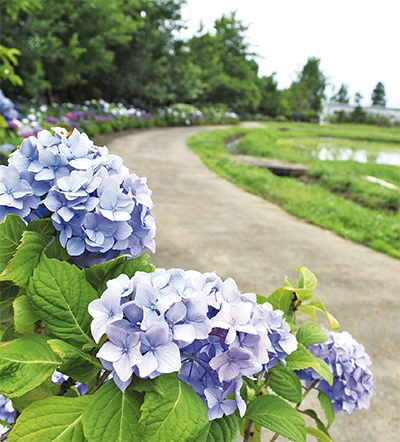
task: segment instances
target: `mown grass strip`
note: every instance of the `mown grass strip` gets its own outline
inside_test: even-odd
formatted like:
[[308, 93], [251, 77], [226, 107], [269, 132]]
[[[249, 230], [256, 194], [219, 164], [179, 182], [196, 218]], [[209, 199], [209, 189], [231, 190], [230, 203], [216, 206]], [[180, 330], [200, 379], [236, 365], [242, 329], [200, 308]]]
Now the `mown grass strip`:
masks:
[[[400, 228], [399, 215], [396, 209], [397, 191], [383, 188], [377, 184], [363, 181], [362, 175], [372, 175], [399, 185], [398, 167], [375, 164], [364, 164], [352, 162], [323, 162], [292, 151], [282, 154], [281, 146], [288, 146], [280, 140], [291, 137], [298, 128], [302, 136], [339, 133], [342, 138], [361, 137], [364, 141], [369, 137], [379, 141], [379, 130], [393, 128], [376, 128], [353, 126], [349, 128], [331, 126], [327, 128], [318, 126], [281, 123], [289, 129], [281, 132], [275, 122], [271, 128], [255, 129], [234, 128], [204, 132], [189, 138], [188, 143], [210, 169], [249, 192], [256, 194], [280, 206], [292, 214], [305, 219], [317, 225], [330, 230], [345, 238], [350, 239], [379, 251], [400, 259]], [[295, 178], [275, 176], [268, 170], [244, 164], [240, 164], [230, 159], [225, 144], [226, 140], [240, 133], [245, 133], [241, 147], [249, 145], [249, 139], [256, 140], [265, 147], [262, 153], [289, 161], [293, 161], [293, 156], [297, 155], [297, 161], [311, 164], [309, 176], [316, 178], [307, 184]], [[382, 131], [382, 137], [387, 141], [395, 143], [395, 131]]]

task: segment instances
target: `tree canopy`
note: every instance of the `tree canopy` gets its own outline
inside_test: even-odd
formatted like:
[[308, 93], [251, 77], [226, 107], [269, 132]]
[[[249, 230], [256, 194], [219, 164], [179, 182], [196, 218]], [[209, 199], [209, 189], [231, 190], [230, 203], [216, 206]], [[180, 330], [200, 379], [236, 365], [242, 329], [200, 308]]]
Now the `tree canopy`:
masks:
[[348, 86], [342, 83], [337, 93], [331, 97], [331, 101], [334, 102], [345, 103], [349, 103], [350, 99], [350, 98], [348, 95]]
[[382, 82], [378, 82], [375, 88], [372, 93], [371, 99], [373, 105], [386, 106], [386, 95], [385, 88]]
[[[275, 75], [259, 77], [256, 57], [246, 39], [247, 26], [233, 12], [217, 19], [212, 30], [205, 31], [201, 24], [198, 33], [187, 39], [180, 38], [180, 32], [185, 26], [181, 16], [181, 8], [186, 0], [95, 0], [78, 2], [74, 0], [0, 0], [0, 37], [3, 45], [0, 49], [2, 79], [9, 79], [1, 84], [4, 93], [11, 98], [34, 98], [43, 102], [81, 102], [93, 98], [139, 104], [149, 109], [174, 103], [201, 104], [222, 104], [239, 113], [260, 113], [273, 117], [281, 116], [302, 118], [320, 113], [328, 80], [320, 67], [320, 58], [310, 57], [289, 88], [279, 91]], [[385, 89], [379, 82], [372, 96], [374, 104], [385, 105]], [[347, 85], [343, 84], [331, 100], [345, 103], [349, 102]]]

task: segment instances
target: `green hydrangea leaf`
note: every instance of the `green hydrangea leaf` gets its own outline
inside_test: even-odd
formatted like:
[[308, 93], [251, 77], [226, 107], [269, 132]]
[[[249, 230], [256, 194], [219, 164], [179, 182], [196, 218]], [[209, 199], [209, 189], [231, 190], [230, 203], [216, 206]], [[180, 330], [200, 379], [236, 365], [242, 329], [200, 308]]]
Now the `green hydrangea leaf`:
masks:
[[302, 389], [301, 382], [299, 378], [293, 371], [289, 370], [282, 365], [280, 365], [273, 370], [273, 374], [271, 378], [269, 383], [269, 387], [278, 395], [287, 400], [291, 402], [297, 403], [301, 403], [302, 393]]
[[17, 215], [13, 214], [8, 214], [0, 224], [0, 272], [4, 269], [15, 253], [20, 242], [22, 235], [23, 231], [27, 229], [27, 227], [23, 220]]
[[60, 358], [53, 352], [51, 347], [45, 343], [49, 338], [44, 335], [37, 334], [23, 336], [0, 346], [0, 376], [1, 380], [0, 391], [5, 395], [11, 398], [21, 396], [33, 389], [42, 384], [62, 362]]
[[85, 269], [86, 278], [93, 288], [97, 290], [99, 294], [103, 293], [106, 288], [106, 281], [112, 279], [111, 275], [116, 268], [125, 260], [126, 255], [119, 255], [119, 256], [111, 260], [101, 263], [92, 266]]
[[155, 268], [152, 264], [148, 263], [150, 256], [145, 254], [133, 259], [128, 259], [124, 261], [119, 263], [119, 264], [113, 271], [109, 276], [109, 279], [114, 278], [118, 276], [123, 273], [129, 276], [130, 278], [133, 277], [136, 272], [139, 271], [150, 273], [154, 272]]
[[83, 442], [85, 439], [83, 429], [82, 420], [83, 414], [93, 396], [86, 396], [72, 398], [66, 397], [50, 397], [34, 402], [30, 405], [22, 412], [8, 438], [8, 442], [56, 441], [59, 442]]
[[263, 395], [257, 397], [249, 403], [245, 416], [245, 418], [252, 420], [256, 423], [293, 441], [298, 442], [306, 442], [306, 428], [304, 419], [297, 410], [296, 410], [285, 401], [277, 396], [271, 395]]
[[264, 296], [259, 294], [256, 294], [257, 298], [257, 303], [261, 305], [262, 304], [263, 304], [268, 301], [267, 297]]
[[325, 342], [328, 338], [328, 334], [323, 330], [321, 326], [311, 321], [305, 321], [300, 327], [296, 335], [297, 341], [307, 347], [311, 345]]
[[4, 321], [12, 316], [12, 304], [14, 300], [17, 296], [19, 292], [19, 287], [15, 286], [11, 281], [0, 281], [0, 321]]
[[12, 281], [17, 285], [23, 287], [27, 287], [29, 279], [39, 262], [42, 251], [52, 242], [54, 241], [54, 237], [47, 235], [43, 235], [39, 233], [30, 231], [24, 231], [22, 235], [21, 241], [17, 248], [17, 251], [13, 257], [0, 275], [0, 280], [5, 281]]
[[23, 295], [15, 299], [13, 303], [14, 313], [14, 327], [16, 332], [22, 333], [26, 333], [32, 331], [34, 327], [34, 323], [40, 319], [36, 312], [33, 308], [29, 301], [27, 296]]
[[59, 384], [55, 384], [51, 381], [51, 377], [48, 377], [45, 382], [34, 389], [23, 395], [12, 399], [13, 406], [20, 412], [22, 411], [33, 402], [43, 399], [47, 397], [55, 396], [60, 386]]
[[306, 289], [310, 291], [308, 292], [311, 292], [315, 290], [317, 286], [317, 279], [316, 277], [311, 271], [304, 267], [298, 268], [300, 267], [296, 267], [296, 268], [300, 273], [298, 284], [299, 289]]
[[58, 356], [62, 359], [63, 363], [60, 369], [62, 373], [69, 376], [75, 380], [87, 384], [91, 382], [103, 367], [98, 358], [96, 358], [69, 344], [61, 340], [55, 339], [49, 339], [47, 342]]
[[319, 365], [318, 361], [315, 360], [315, 357], [307, 350], [305, 346], [298, 342], [298, 348], [292, 353], [286, 357], [286, 365], [289, 370], [299, 370], [312, 367], [313, 368]]
[[291, 279], [290, 278], [285, 281], [285, 282], [283, 286], [283, 289], [290, 292], [294, 292], [298, 295], [299, 299], [303, 300], [315, 297], [317, 295], [310, 295], [310, 290], [306, 289], [296, 288], [293, 283]]
[[333, 375], [331, 370], [327, 364], [326, 362], [314, 355], [312, 355], [317, 364], [312, 368], [320, 375], [332, 386], [333, 384]]
[[325, 434], [325, 433], [318, 429], [311, 427], [306, 427], [306, 433], [314, 437], [319, 441], [317, 442], [332, 442], [332, 439]]
[[232, 414], [228, 416], [224, 415], [222, 418], [211, 420], [210, 426], [207, 437], [207, 442], [218, 442], [222, 441], [227, 442], [235, 442], [239, 429], [239, 423], [237, 418], [235, 414]]
[[335, 414], [332, 403], [330, 399], [324, 392], [320, 391], [318, 395], [318, 399], [324, 412], [328, 422], [327, 429], [329, 429], [335, 418]]
[[285, 315], [289, 315], [291, 306], [294, 296], [293, 291], [289, 291], [282, 288], [280, 288], [275, 291], [269, 296], [268, 295], [267, 301], [272, 304], [274, 310], [279, 309], [283, 311]]
[[305, 411], [304, 409], [304, 414], [305, 414], [312, 418], [315, 422], [317, 426], [317, 429], [322, 432], [330, 439], [331, 439], [331, 437], [328, 431], [328, 430], [324, 424], [319, 418], [317, 414], [314, 410], [310, 409], [306, 409]]
[[143, 402], [143, 394], [133, 390], [128, 387], [124, 394], [115, 384], [113, 380], [107, 382], [92, 396], [93, 398], [83, 415], [83, 423], [85, 436], [89, 442], [123, 442], [127, 441], [134, 442], [143, 442], [144, 440], [139, 437], [138, 430], [139, 426], [138, 422], [140, 415], [140, 408]]
[[90, 324], [92, 319], [88, 312], [88, 303], [98, 298], [96, 292], [86, 279], [84, 271], [71, 264], [54, 259], [50, 259], [43, 255], [31, 278], [27, 291], [29, 301], [34, 307], [38, 315], [48, 329], [57, 337], [66, 341], [74, 341], [84, 343], [92, 343], [93, 341], [90, 331]]
[[298, 288], [296, 288], [291, 278], [287, 277], [285, 278], [285, 282], [283, 288], [289, 291], [295, 292], [301, 301], [305, 301], [316, 297], [316, 295], [310, 293], [317, 287], [317, 280], [314, 274], [304, 267], [301, 268], [297, 267], [296, 268], [300, 273]]
[[151, 392], [149, 391], [155, 392], [163, 396], [163, 390], [157, 385], [159, 384], [155, 382], [151, 382], [147, 379], [142, 379], [135, 375], [132, 375], [132, 380], [130, 385], [129, 388], [136, 391], [144, 393], [145, 392]]
[[14, 324], [12, 320], [11, 320], [8, 326], [3, 323], [0, 323], [1, 338], [1, 342], [8, 342], [13, 340], [14, 338], [15, 333], [14, 328]]
[[310, 306], [306, 305], [299, 305], [297, 308], [297, 312], [305, 314], [311, 317], [316, 321], [318, 320], [315, 307]]
[[328, 365], [321, 359], [310, 353], [302, 343], [298, 343], [298, 347], [296, 351], [286, 357], [287, 368], [290, 370], [299, 370], [307, 368], [312, 368], [319, 374], [331, 385], [333, 384], [333, 376], [331, 371]]
[[138, 271], [143, 271], [149, 273], [154, 271], [154, 266], [148, 263], [149, 255], [142, 255], [133, 259], [126, 259], [127, 255], [121, 255], [116, 258], [105, 262], [97, 264], [89, 268], [85, 269], [87, 279], [94, 288], [101, 294], [106, 290], [106, 282], [117, 277], [123, 273], [131, 277]]
[[315, 308], [325, 314], [328, 320], [330, 327], [334, 330], [340, 329], [339, 328], [339, 323], [333, 315], [328, 312], [327, 311], [323, 303], [319, 301], [312, 301], [307, 304], [307, 306], [311, 306]]
[[44, 218], [42, 219], [30, 220], [26, 229], [26, 230], [33, 231], [46, 235], [51, 235], [55, 236], [56, 232], [57, 233], [55, 228], [52, 222], [51, 218]]
[[292, 280], [289, 276], [286, 276], [285, 279], [284, 287], [288, 287], [293, 289], [295, 286]]
[[176, 372], [157, 377], [154, 381], [162, 392], [163, 395], [153, 392], [147, 392], [141, 409], [142, 413], [139, 423], [139, 430], [142, 441], [154, 442], [174, 440], [176, 442], [194, 440], [199, 433], [209, 424], [207, 410], [206, 406], [200, 397], [190, 386], [178, 379]]

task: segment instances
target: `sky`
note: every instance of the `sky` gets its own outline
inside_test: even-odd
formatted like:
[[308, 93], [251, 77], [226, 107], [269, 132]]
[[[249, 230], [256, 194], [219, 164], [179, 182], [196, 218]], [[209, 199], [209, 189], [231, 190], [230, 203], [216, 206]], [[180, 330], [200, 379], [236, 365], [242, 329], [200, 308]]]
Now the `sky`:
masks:
[[206, 29], [212, 31], [215, 20], [224, 14], [229, 15], [231, 11], [237, 11], [236, 18], [249, 27], [245, 35], [251, 51], [259, 54], [255, 59], [259, 66], [259, 76], [268, 76], [275, 72], [279, 90], [289, 87], [309, 58], [313, 56], [320, 59], [320, 69], [328, 79], [329, 84], [325, 92], [329, 99], [343, 82], [348, 86], [351, 103], [356, 92], [360, 92], [363, 97], [362, 106], [371, 106], [371, 94], [377, 83], [381, 82], [385, 85], [387, 108], [400, 108], [400, 34], [399, 30], [400, 8], [400, 0], [337, 0], [333, 1], [319, 0], [187, 0], [187, 4], [182, 7], [182, 17], [188, 29], [180, 33], [183, 38], [190, 38], [199, 28], [201, 19]]

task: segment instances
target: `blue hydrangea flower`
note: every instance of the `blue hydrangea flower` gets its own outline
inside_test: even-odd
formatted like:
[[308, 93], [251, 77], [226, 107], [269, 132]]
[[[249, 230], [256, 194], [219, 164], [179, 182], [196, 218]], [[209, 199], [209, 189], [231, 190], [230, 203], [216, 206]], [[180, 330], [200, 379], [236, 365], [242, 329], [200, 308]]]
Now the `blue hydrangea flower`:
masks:
[[[246, 412], [246, 404], [239, 394], [245, 376], [251, 376], [268, 370], [269, 365], [276, 365], [278, 360], [285, 361], [285, 357], [297, 348], [297, 342], [280, 310], [274, 311], [269, 303], [258, 305], [255, 294], [241, 294], [233, 280], [222, 281], [215, 273], [201, 273], [193, 270], [185, 271], [181, 269], [161, 269], [153, 273], [136, 272], [133, 279], [123, 275], [107, 282], [107, 289], [100, 298], [89, 305], [89, 313], [93, 316], [92, 333], [97, 343], [105, 331], [109, 339], [97, 355], [105, 367], [113, 371], [116, 384], [124, 391], [133, 376], [154, 378], [164, 373], [177, 372], [179, 377], [193, 388], [208, 406], [210, 420], [233, 412], [237, 407], [242, 417]], [[143, 360], [135, 364], [121, 363], [124, 368], [114, 366], [124, 344], [117, 344], [109, 331], [119, 329], [124, 339], [131, 335], [140, 335], [140, 352]], [[236, 395], [234, 400], [226, 399], [232, 392]]]
[[91, 324], [91, 331], [96, 343], [98, 343], [105, 332], [108, 325], [115, 321], [123, 318], [123, 311], [121, 305], [121, 294], [119, 289], [116, 285], [108, 288], [102, 295], [100, 299], [95, 300], [90, 303], [88, 309], [89, 313], [94, 319]]
[[[14, 415], [15, 413], [10, 399], [0, 394], [0, 419], [11, 424], [14, 422]], [[8, 431], [7, 427], [0, 424], [0, 435], [1, 435]]]
[[75, 129], [70, 132], [56, 126], [53, 136], [48, 130], [43, 130], [23, 141], [20, 147], [9, 157], [9, 166], [0, 172], [0, 221], [9, 213], [15, 213], [27, 221], [50, 214], [54, 227], [59, 233], [60, 243], [74, 259], [77, 265], [83, 266], [103, 261], [122, 253], [137, 257], [145, 248], [155, 252], [155, 219], [152, 213], [153, 203], [146, 179], [130, 173], [124, 165], [121, 157], [109, 153], [107, 148], [95, 146], [85, 133], [80, 133]]
[[226, 400], [226, 398], [231, 392], [228, 390], [224, 392], [224, 391], [217, 388], [206, 388], [204, 392], [206, 399], [208, 408], [208, 412], [209, 420], [220, 418], [224, 415], [229, 415], [233, 413], [237, 409], [237, 405], [234, 399]]
[[18, 170], [12, 166], [0, 166], [0, 219], [3, 219], [7, 214], [11, 213], [19, 215], [22, 218], [26, 217], [30, 212], [32, 208], [36, 209], [39, 203], [39, 198], [35, 196], [32, 188], [26, 180], [22, 179]]
[[333, 374], [334, 382], [331, 386], [319, 375], [311, 368], [298, 372], [299, 377], [304, 380], [309, 385], [316, 380], [319, 380], [317, 388], [327, 394], [331, 400], [335, 413], [341, 410], [351, 413], [357, 408], [362, 409], [362, 408], [369, 409], [370, 405], [370, 400], [373, 394], [373, 374], [368, 367], [371, 365], [371, 360], [363, 345], [358, 343], [351, 334], [345, 331], [341, 333], [330, 331], [328, 340], [321, 344], [316, 344], [308, 347], [309, 352], [324, 360], [330, 368]]
[[7, 122], [20, 118], [20, 116], [18, 112], [15, 108], [14, 103], [4, 95], [3, 91], [0, 88], [0, 112], [4, 117]]
[[113, 368], [122, 382], [126, 382], [132, 376], [134, 366], [141, 363], [144, 359], [140, 351], [141, 344], [140, 341], [140, 334], [135, 332], [133, 333], [128, 333], [122, 329], [109, 324], [106, 330], [109, 341], [104, 344], [98, 353], [97, 356], [112, 363]]

